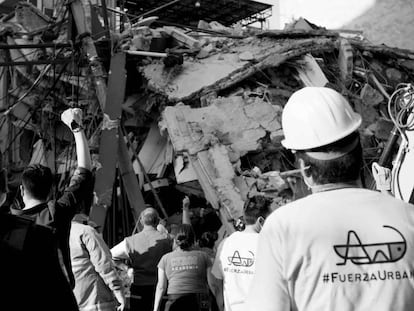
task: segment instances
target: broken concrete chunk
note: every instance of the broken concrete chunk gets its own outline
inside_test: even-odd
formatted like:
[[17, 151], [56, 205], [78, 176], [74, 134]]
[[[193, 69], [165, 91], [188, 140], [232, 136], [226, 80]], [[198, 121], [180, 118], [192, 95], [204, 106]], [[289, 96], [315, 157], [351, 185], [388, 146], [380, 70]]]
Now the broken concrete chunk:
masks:
[[206, 149], [211, 142], [211, 137], [215, 137], [220, 143], [231, 145], [233, 149], [243, 155], [247, 152], [257, 150], [261, 144], [260, 140], [269, 132], [273, 132], [280, 129], [280, 123], [278, 120], [277, 111], [271, 104], [266, 102], [259, 98], [256, 98], [253, 103], [246, 103], [242, 97], [238, 96], [231, 96], [233, 97], [212, 99], [210, 106], [192, 109], [186, 106], [167, 107], [163, 113], [163, 123], [167, 130], [176, 151], [190, 150], [191, 154], [201, 150]]
[[338, 65], [339, 67], [342, 80], [345, 84], [347, 86], [352, 82], [353, 62], [353, 50], [351, 45], [348, 40], [344, 39], [341, 39], [340, 42], [338, 60]]
[[211, 30], [211, 27], [209, 23], [203, 20], [199, 20], [197, 27], [197, 28], [207, 30]]
[[208, 152], [210, 160], [212, 163], [216, 170], [215, 175], [220, 178], [224, 178], [228, 180], [232, 180], [235, 176], [235, 173], [231, 164], [227, 150], [225, 146], [217, 144], [209, 148]]
[[196, 56], [198, 59], [202, 59], [207, 58], [210, 54], [210, 52], [204, 48], [202, 48]]
[[244, 202], [241, 195], [239, 190], [235, 186], [232, 180], [230, 180], [223, 178], [218, 178], [214, 180], [214, 185], [216, 190], [218, 194], [218, 198], [220, 199], [221, 206], [225, 208], [233, 219], [237, 219], [244, 215], [243, 210]]
[[200, 42], [197, 40], [189, 36], [180, 30], [174, 27], [166, 26], [162, 27], [165, 31], [167, 33], [179, 42], [190, 48], [195, 49], [200, 47]]
[[281, 129], [281, 125], [278, 117], [278, 113], [280, 110], [276, 108], [272, 105], [266, 102], [259, 98], [257, 98], [254, 102], [244, 107], [244, 109], [248, 117], [258, 122], [265, 130], [270, 132], [274, 132]]
[[175, 102], [181, 101], [197, 93], [202, 89], [207, 87], [226, 77], [236, 70], [242, 68], [244, 63], [239, 61], [237, 55], [231, 54], [214, 54], [205, 59], [197, 60], [197, 62], [190, 62], [186, 60], [179, 71], [172, 68], [168, 70], [161, 64], [154, 62], [142, 68], [144, 76], [149, 80], [148, 84], [151, 89], [167, 96], [170, 101]]
[[298, 78], [303, 82], [305, 86], [317, 86], [321, 87], [325, 86], [328, 82], [327, 78], [322, 71], [320, 67], [313, 56], [307, 53], [301, 60], [297, 62], [299, 66], [295, 66], [298, 72]]
[[233, 30], [229, 27], [227, 27], [216, 21], [213, 21], [209, 23], [210, 29], [214, 30], [215, 31], [231, 33], [232, 31]]
[[212, 44], [214, 43], [209, 43], [209, 44], [202, 48], [208, 52], [212, 52], [216, 49], [214, 45]]
[[210, 106], [213, 100], [217, 98], [217, 93], [215, 92], [211, 92], [207, 94], [200, 97], [200, 101], [201, 107]]
[[175, 159], [174, 162], [174, 170], [177, 184], [180, 184], [195, 180], [197, 180], [197, 176], [192, 166], [190, 161], [187, 156], [178, 155]]
[[254, 56], [250, 51], [246, 51], [244, 52], [243, 52], [238, 55], [240, 60], [245, 61], [250, 61], [254, 60]]

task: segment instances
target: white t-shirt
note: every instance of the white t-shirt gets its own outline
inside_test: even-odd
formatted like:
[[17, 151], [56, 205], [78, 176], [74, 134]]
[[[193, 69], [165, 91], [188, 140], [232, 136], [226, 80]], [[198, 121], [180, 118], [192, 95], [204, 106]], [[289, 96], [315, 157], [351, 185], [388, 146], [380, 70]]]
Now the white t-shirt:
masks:
[[213, 265], [212, 272], [215, 277], [223, 280], [223, 292], [225, 308], [226, 311], [238, 311], [243, 309], [244, 304], [255, 270], [257, 244], [259, 235], [253, 232], [235, 232], [221, 242]]
[[355, 188], [343, 188], [314, 194], [286, 205], [268, 216], [259, 238], [255, 276], [246, 302], [247, 310], [251, 311], [322, 310], [373, 310], [377, 311], [386, 310], [414, 310], [414, 206], [375, 191]]

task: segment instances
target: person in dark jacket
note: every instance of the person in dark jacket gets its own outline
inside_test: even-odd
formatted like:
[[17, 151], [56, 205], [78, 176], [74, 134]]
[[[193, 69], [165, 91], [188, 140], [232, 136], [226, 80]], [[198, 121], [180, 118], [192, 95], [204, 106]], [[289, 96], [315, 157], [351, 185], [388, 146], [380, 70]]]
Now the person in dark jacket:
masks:
[[37, 164], [28, 166], [23, 172], [20, 190], [21, 195], [24, 205], [22, 209], [11, 207], [11, 214], [22, 216], [34, 220], [35, 224], [51, 227], [57, 235], [59, 256], [63, 262], [63, 269], [73, 289], [74, 285], [74, 279], [71, 267], [70, 253], [69, 248], [69, 239], [71, 220], [80, 208], [81, 204], [89, 204], [92, 202], [84, 202], [91, 199], [93, 190], [93, 181], [91, 169], [91, 159], [87, 140], [84, 133], [82, 125], [82, 111], [78, 108], [72, 108], [64, 111], [61, 116], [62, 121], [71, 129], [75, 140], [78, 166], [73, 175], [69, 185], [65, 190], [62, 196], [55, 201], [48, 201], [49, 196], [53, 185], [53, 176], [50, 168]]

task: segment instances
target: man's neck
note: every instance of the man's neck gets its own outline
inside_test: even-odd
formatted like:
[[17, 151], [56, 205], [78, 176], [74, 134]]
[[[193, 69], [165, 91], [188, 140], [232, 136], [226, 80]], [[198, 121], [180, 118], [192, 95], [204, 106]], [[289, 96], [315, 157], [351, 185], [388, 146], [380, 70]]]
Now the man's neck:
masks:
[[34, 207], [41, 204], [45, 203], [45, 201], [34, 199], [26, 199], [24, 203], [25, 205], [23, 209], [24, 210], [26, 210]]
[[319, 185], [312, 185], [311, 187], [312, 193], [322, 192], [327, 191], [340, 189], [347, 188], [361, 188], [362, 186], [361, 182], [359, 180], [357, 181], [345, 182], [331, 183]]
[[143, 229], [141, 230], [156, 230], [156, 228], [150, 225], [143, 225]]
[[258, 233], [256, 224], [252, 224], [254, 225], [246, 225], [245, 230], [244, 228], [243, 232], [250, 233]]

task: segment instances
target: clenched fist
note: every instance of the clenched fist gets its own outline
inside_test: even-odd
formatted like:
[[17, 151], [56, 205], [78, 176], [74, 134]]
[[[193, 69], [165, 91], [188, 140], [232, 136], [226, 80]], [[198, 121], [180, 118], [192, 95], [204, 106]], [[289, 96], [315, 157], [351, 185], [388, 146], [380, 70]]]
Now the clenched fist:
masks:
[[62, 122], [66, 124], [72, 131], [73, 132], [77, 132], [81, 130], [82, 130], [83, 126], [82, 125], [82, 110], [78, 108], [70, 108], [66, 110], [61, 114], [61, 118]]

